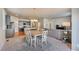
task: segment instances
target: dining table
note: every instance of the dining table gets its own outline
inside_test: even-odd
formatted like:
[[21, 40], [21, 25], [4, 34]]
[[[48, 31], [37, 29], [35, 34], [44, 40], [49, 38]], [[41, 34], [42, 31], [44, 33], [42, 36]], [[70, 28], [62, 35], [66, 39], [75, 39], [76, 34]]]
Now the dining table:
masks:
[[[30, 30], [32, 37], [36, 37], [34, 38], [41, 36], [42, 36], [43, 30]], [[24, 34], [27, 36], [27, 33]]]
[[32, 37], [33, 36], [38, 36], [42, 35], [43, 31], [41, 30], [31, 30]]

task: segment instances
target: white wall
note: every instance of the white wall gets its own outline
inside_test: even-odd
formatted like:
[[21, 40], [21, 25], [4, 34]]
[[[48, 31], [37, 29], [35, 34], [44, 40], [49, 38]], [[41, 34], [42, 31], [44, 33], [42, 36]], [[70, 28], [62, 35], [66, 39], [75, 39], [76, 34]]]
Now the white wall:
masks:
[[15, 22], [14, 23], [15, 32], [18, 32], [18, 20], [20, 20], [16, 17], [15, 16], [11, 16], [11, 22]]
[[78, 8], [74, 8], [73, 10], [72, 8], [72, 50], [79, 50], [79, 9]]
[[2, 48], [4, 44], [6, 39], [5, 38], [5, 14], [6, 14], [4, 10], [5, 9], [0, 8], [0, 51], [1, 49]]
[[44, 25], [43, 29], [44, 28], [50, 29], [49, 22], [50, 24], [50, 19], [44, 18], [43, 21], [43, 27]]
[[43, 23], [43, 19], [39, 18], [41, 19], [38, 19], [38, 22], [40, 22], [40, 28], [43, 28], [44, 27]]
[[44, 28], [46, 28], [50, 29], [50, 23], [51, 25], [51, 29], [56, 29], [56, 25], [62, 25], [63, 22], [70, 22], [71, 18], [70, 20], [70, 17], [62, 17], [58, 18], [50, 19], [44, 18], [43, 20]]
[[44, 19], [43, 18], [44, 28], [48, 28], [48, 24], [46, 23], [48, 23], [48, 19]]
[[63, 22], [70, 22], [71, 18], [70, 20], [70, 17], [62, 17], [58, 18], [55, 18], [53, 21], [54, 26], [53, 29], [56, 29], [56, 25], [60, 25], [61, 26]]

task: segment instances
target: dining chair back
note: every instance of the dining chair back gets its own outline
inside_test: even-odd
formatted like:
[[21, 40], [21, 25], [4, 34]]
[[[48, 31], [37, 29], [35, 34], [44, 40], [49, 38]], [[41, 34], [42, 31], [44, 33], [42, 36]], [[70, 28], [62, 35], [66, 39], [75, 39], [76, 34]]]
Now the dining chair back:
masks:
[[47, 38], [48, 32], [47, 30], [44, 30], [42, 34], [42, 48], [43, 46], [44, 41], [46, 45], [47, 44], [47, 40], [48, 36]]
[[28, 40], [30, 46], [32, 47], [33, 44], [35, 48], [36, 46], [36, 36], [32, 36], [32, 33], [29, 28], [25, 28], [26, 40]]
[[43, 40], [47, 38], [48, 32], [49, 31], [43, 31], [42, 36], [42, 38]]
[[26, 28], [24, 30], [27, 43], [30, 45], [30, 44], [32, 37], [30, 29]]

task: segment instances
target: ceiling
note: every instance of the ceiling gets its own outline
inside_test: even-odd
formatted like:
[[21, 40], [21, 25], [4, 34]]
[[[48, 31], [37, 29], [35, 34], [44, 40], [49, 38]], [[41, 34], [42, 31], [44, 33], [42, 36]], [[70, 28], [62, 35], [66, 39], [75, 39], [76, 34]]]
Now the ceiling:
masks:
[[54, 17], [65, 16], [69, 16], [71, 13], [71, 9], [69, 8], [7, 8], [5, 9], [9, 15], [10, 14], [11, 14], [15, 16], [24, 17]]

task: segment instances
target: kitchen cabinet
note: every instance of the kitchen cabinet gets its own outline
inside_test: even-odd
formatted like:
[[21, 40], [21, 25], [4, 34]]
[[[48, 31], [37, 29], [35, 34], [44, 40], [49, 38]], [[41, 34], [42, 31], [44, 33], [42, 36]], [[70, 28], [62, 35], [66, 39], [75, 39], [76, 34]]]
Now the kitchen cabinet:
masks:
[[6, 25], [5, 23], [6, 27], [6, 38], [13, 37], [14, 35], [14, 24], [15, 23], [11, 22], [11, 19], [9, 15], [5, 15]]

